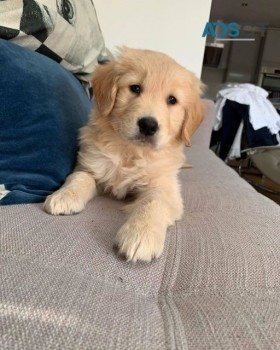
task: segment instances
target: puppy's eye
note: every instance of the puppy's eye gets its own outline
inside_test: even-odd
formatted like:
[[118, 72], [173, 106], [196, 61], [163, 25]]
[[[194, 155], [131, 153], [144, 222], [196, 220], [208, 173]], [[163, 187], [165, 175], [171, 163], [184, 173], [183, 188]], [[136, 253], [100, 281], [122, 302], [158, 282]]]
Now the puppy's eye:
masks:
[[169, 105], [173, 105], [177, 103], [177, 99], [173, 96], [172, 95], [168, 97], [167, 102]]
[[133, 85], [129, 86], [130, 91], [135, 94], [139, 95], [140, 94], [142, 90], [140, 85]]

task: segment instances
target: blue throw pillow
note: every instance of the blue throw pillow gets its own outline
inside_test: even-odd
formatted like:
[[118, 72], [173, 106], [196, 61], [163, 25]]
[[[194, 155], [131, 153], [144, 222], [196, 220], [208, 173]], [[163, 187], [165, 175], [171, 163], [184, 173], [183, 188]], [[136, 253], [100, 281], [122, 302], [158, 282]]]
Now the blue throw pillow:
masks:
[[0, 156], [0, 205], [39, 202], [44, 201], [45, 197], [61, 186], [67, 175], [74, 169], [78, 147], [78, 129], [86, 124], [92, 107], [91, 103], [80, 83], [74, 76], [54, 61], [40, 54], [18, 46], [10, 42], [0, 39]]

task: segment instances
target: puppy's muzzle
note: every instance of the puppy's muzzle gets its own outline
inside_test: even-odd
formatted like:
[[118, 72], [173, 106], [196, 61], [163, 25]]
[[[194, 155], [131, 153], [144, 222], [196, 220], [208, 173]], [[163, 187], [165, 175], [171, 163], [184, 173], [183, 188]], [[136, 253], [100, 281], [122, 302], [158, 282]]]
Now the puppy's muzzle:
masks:
[[157, 120], [155, 118], [148, 116], [150, 117], [144, 117], [138, 120], [138, 124], [140, 133], [141, 134], [144, 136], [152, 136], [158, 131], [159, 127]]

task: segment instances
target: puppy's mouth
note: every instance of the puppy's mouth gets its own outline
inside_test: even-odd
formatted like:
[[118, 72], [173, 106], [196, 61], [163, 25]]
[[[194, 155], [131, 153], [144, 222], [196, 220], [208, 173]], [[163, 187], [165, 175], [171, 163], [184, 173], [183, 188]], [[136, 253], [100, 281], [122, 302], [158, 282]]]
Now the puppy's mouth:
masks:
[[134, 141], [140, 144], [145, 145], [149, 145], [155, 147], [157, 146], [156, 138], [153, 134], [152, 136], [148, 135], [144, 135], [139, 133], [135, 137], [131, 138], [131, 141]]

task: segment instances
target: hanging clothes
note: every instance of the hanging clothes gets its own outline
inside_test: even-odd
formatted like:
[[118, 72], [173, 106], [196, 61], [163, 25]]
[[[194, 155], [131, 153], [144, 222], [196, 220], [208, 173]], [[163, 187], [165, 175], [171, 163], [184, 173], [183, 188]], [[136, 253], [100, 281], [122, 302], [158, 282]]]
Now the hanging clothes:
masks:
[[278, 144], [277, 135], [271, 133], [267, 126], [255, 130], [250, 120], [250, 106], [229, 100], [226, 100], [224, 104], [222, 112], [221, 127], [218, 131], [213, 131], [210, 144], [210, 148], [219, 142], [219, 150], [218, 155], [222, 160], [239, 158], [241, 150], [241, 139], [243, 131], [245, 132], [247, 147], [251, 148], [261, 146], [270, 146]]
[[271, 102], [267, 99], [268, 95], [268, 92], [260, 87], [256, 86], [252, 84], [240, 84], [236, 87], [228, 87], [223, 89], [218, 92], [216, 99], [216, 118], [214, 126], [214, 130], [219, 130], [221, 126], [222, 120], [222, 111], [225, 104], [226, 100], [229, 100], [237, 102], [241, 104], [250, 106], [249, 111], [249, 115], [250, 121], [254, 129], [257, 130], [264, 127], [268, 128], [272, 134], [277, 134], [280, 130], [280, 119], [279, 115], [274, 107]]

